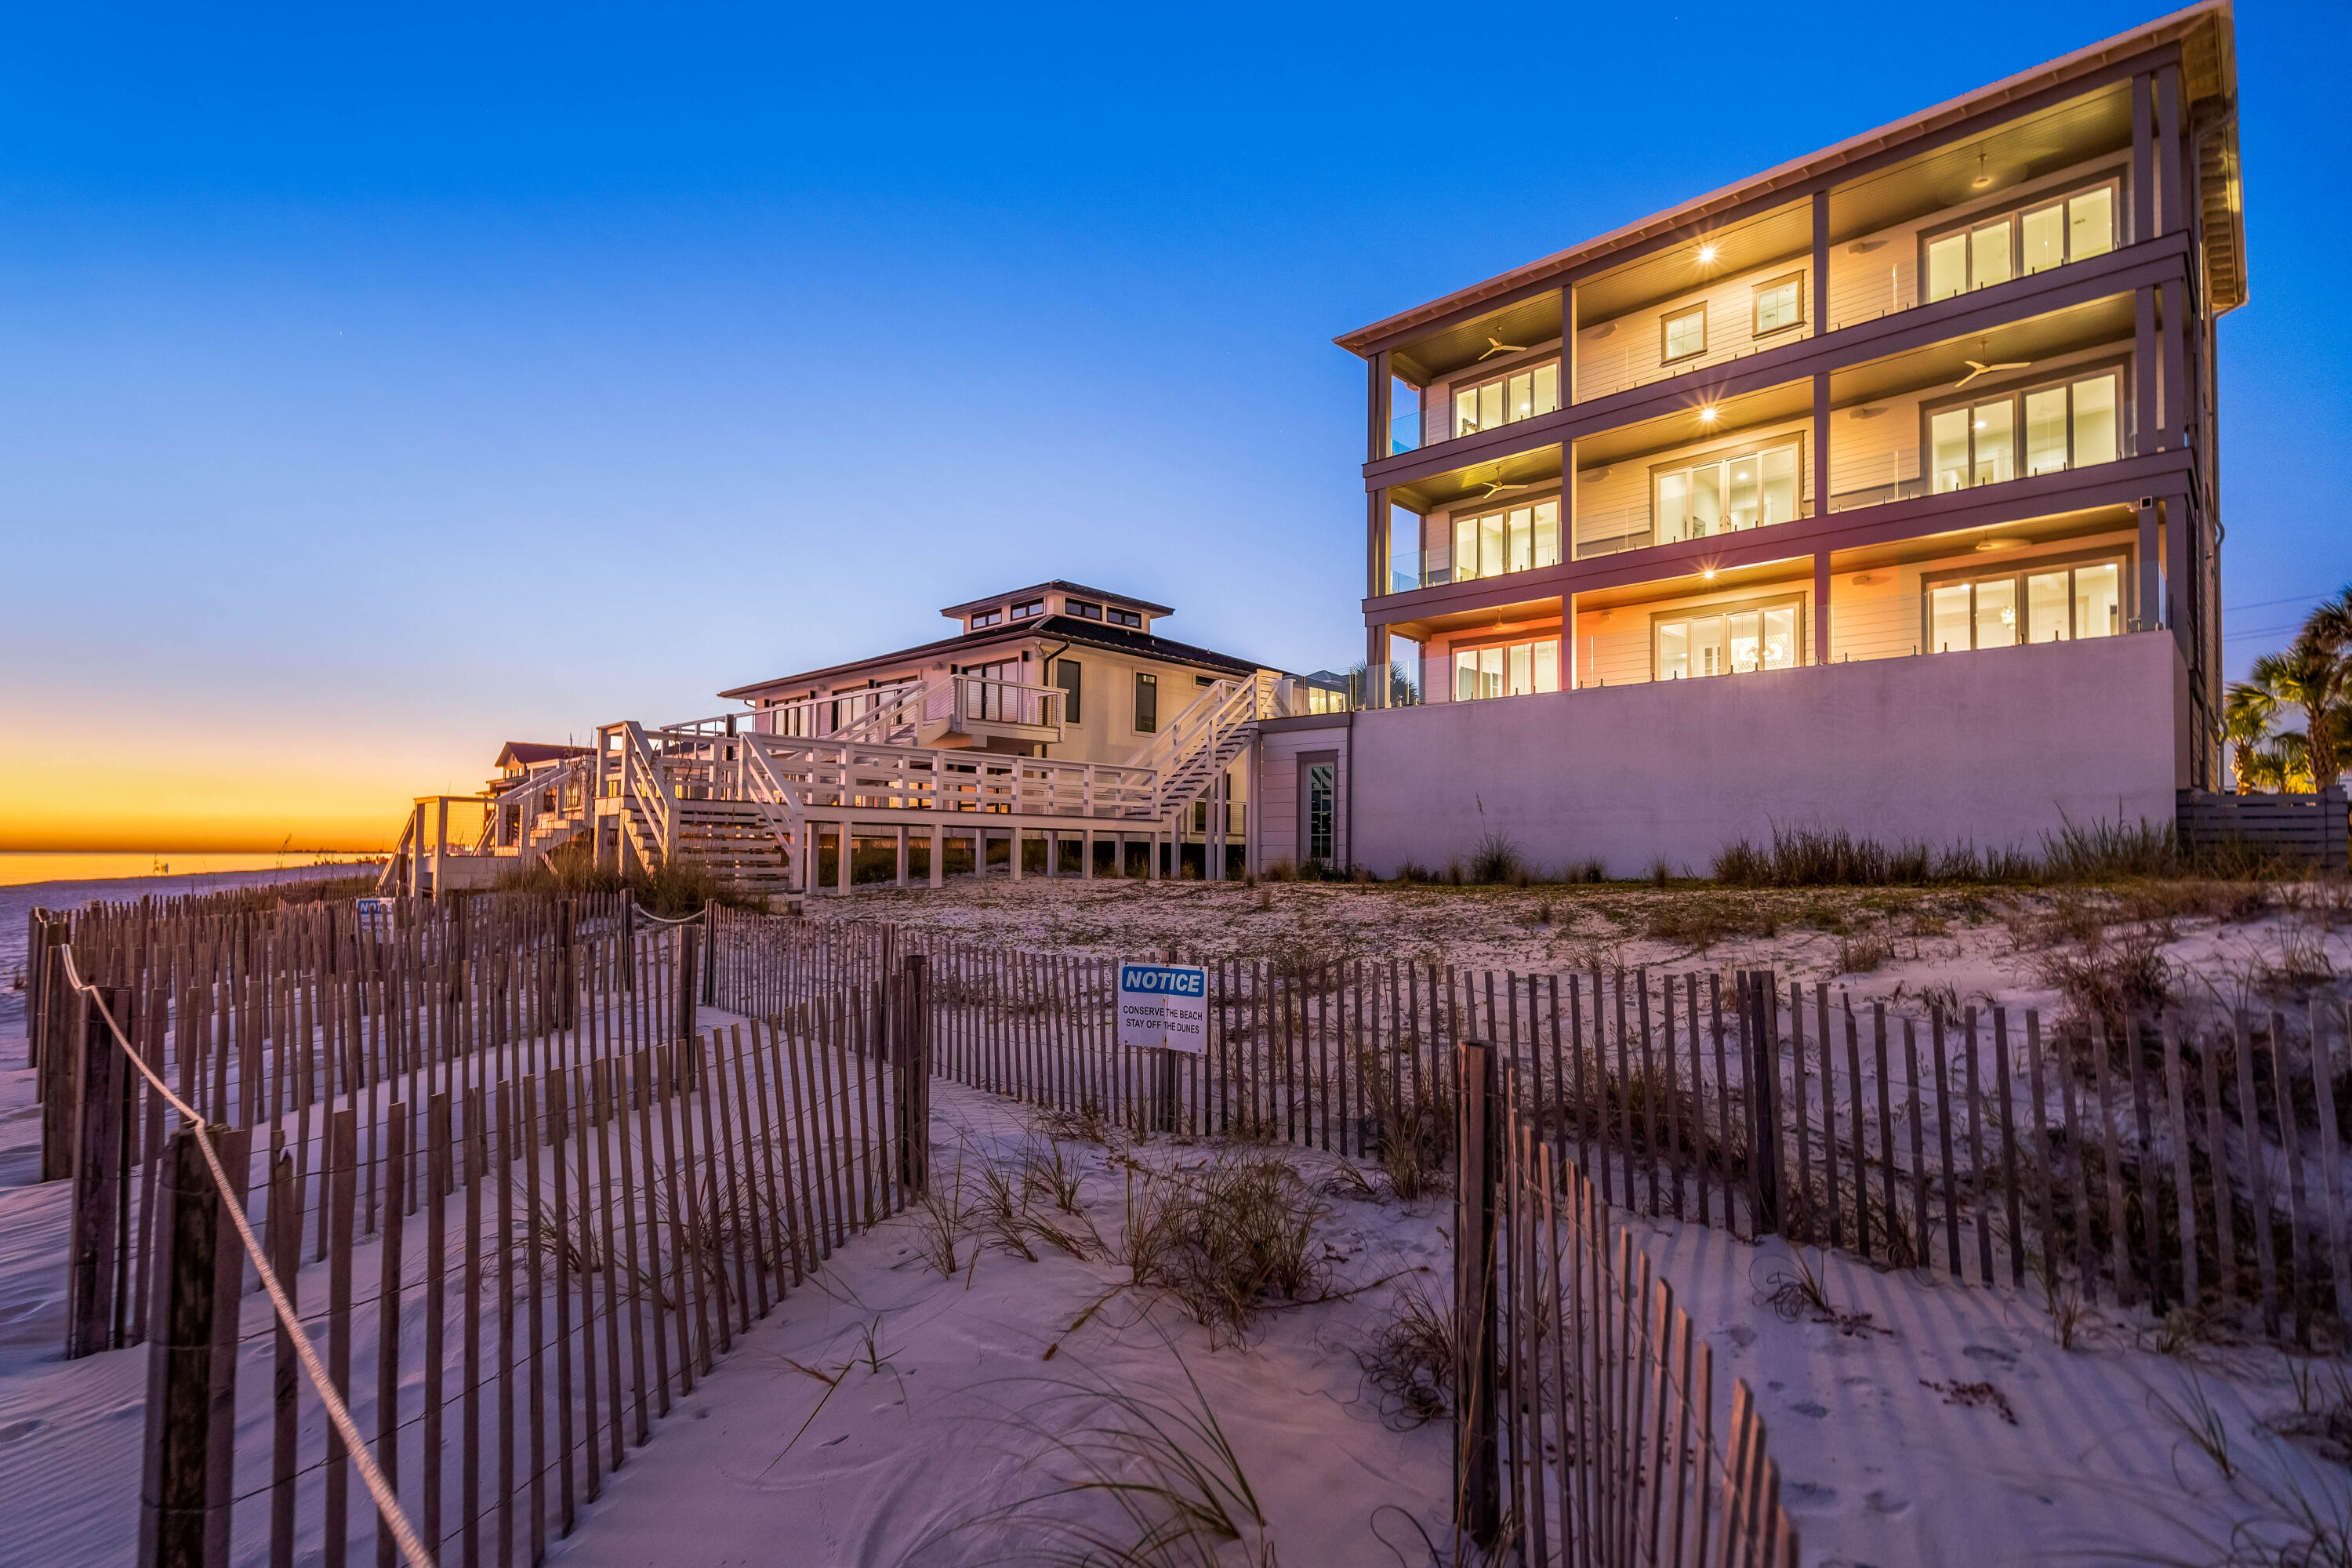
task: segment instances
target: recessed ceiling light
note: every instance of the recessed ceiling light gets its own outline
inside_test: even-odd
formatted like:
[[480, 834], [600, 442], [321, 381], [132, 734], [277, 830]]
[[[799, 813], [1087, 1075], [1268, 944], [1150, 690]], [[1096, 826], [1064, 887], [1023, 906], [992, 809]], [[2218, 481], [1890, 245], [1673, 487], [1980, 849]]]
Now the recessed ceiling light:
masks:
[[1703, 265], [1712, 265], [1719, 257], [1719, 247], [1712, 242], [1701, 244], [1697, 252], [1697, 261]]
[[1971, 183], [1971, 189], [1982, 190], [1990, 186], [1993, 181], [1986, 166], [1986, 158], [1984, 153], [1979, 152], [1979, 168], [1977, 174]]
[[1718, 409], [1714, 405], [1703, 405], [1699, 411], [1699, 417], [1702, 424], [1714, 425], [1718, 417]]
[[1717, 575], [1717, 568], [1709, 567], [1703, 570], [1703, 578], [1709, 581], [1714, 580]]
[[2018, 548], [2029, 542], [2023, 539], [2010, 537], [1989, 537], [1979, 542], [1974, 547], [1979, 552]]

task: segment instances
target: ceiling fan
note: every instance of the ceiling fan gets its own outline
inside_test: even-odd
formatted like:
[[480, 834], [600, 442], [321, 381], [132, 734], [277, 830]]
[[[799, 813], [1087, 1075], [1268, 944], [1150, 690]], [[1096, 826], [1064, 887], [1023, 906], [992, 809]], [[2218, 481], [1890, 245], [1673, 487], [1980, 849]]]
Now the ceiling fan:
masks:
[[[2030, 367], [2033, 361], [1987, 363], [1973, 359], [1964, 359], [1963, 363], [1970, 367], [1969, 374], [1955, 384], [1955, 390], [1964, 388], [1973, 381], [1985, 374], [1993, 372]], [[1979, 340], [1979, 353], [1985, 352], [1985, 340]]]
[[1498, 353], [1525, 352], [1525, 345], [1514, 345], [1503, 343], [1497, 339], [1490, 335], [1487, 340], [1491, 347], [1478, 357], [1480, 361]]
[[1486, 487], [1486, 493], [1477, 499], [1482, 502], [1489, 500], [1505, 492], [1534, 488], [1531, 482], [1505, 482], [1498, 479], [1483, 482]]

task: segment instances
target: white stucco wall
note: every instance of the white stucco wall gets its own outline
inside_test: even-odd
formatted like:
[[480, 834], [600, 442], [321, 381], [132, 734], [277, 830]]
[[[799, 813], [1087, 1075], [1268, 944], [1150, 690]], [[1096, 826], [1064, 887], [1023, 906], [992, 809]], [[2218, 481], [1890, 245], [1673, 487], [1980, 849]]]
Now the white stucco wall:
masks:
[[1703, 875], [1716, 852], [1731, 840], [1768, 841], [1774, 826], [1840, 828], [1870, 839], [2032, 848], [2062, 818], [2171, 821], [2177, 788], [2187, 784], [2187, 675], [2168, 633], [2151, 633], [2070, 643], [1865, 662], [1363, 713], [1353, 726], [1353, 858], [1381, 877], [1409, 858], [1439, 869], [1492, 832], [1507, 834], [1542, 872], [1599, 856], [1616, 876], [1638, 875], [1658, 858]]

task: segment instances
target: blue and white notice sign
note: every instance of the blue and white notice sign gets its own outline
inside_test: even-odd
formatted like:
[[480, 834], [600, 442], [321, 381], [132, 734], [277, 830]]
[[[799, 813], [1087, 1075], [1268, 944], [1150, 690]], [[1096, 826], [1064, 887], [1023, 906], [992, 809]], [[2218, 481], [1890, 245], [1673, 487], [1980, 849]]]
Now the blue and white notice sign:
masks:
[[1118, 973], [1117, 1039], [1121, 1047], [1168, 1049], [1205, 1055], [1208, 1000], [1205, 968], [1123, 962]]

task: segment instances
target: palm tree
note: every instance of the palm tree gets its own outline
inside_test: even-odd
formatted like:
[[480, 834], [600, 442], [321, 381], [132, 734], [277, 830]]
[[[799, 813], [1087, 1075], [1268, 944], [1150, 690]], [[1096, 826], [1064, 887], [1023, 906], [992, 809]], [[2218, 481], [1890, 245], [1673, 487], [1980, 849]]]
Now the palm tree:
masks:
[[2220, 737], [2231, 749], [2232, 772], [2238, 793], [2244, 794], [2255, 787], [2249, 769], [2256, 749], [2268, 736], [2281, 706], [2275, 694], [2264, 687], [2250, 682], [2234, 682], [2226, 690]]
[[2352, 648], [2352, 584], [2347, 584], [2333, 598], [2322, 604], [2307, 616], [2300, 637], [2331, 654], [2341, 657]]
[[2272, 692], [2282, 704], [2301, 710], [2305, 721], [2305, 737], [2311, 775], [2320, 787], [2334, 784], [2341, 771], [2331, 723], [2333, 710], [2352, 683], [2352, 674], [2342, 658], [2306, 632], [2286, 648], [2256, 659], [2250, 671], [2253, 682]]
[[2313, 788], [2306, 736], [2291, 731], [2275, 735], [2263, 750], [2263, 760], [2261, 765], [2267, 771], [2275, 772], [2280, 790], [2295, 793], [2309, 793]]

